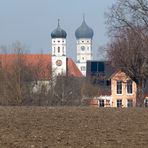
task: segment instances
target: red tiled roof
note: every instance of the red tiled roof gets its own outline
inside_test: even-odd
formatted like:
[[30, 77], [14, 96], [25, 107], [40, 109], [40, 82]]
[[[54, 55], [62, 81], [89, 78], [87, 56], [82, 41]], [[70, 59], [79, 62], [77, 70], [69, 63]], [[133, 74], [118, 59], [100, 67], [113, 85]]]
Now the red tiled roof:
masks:
[[80, 71], [76, 65], [71, 58], [67, 58], [68, 71], [68, 75], [71, 75], [77, 77], [83, 77], [82, 73]]
[[[24, 54], [20, 55], [14, 54], [0, 54], [0, 64], [1, 62], [3, 66], [5, 66], [8, 70], [12, 68], [11, 67], [12, 63], [16, 61], [20, 57], [24, 60], [25, 64], [30, 65], [28, 66], [33, 67], [39, 69], [40, 69], [40, 77], [44, 78], [48, 78], [51, 77], [51, 55], [49, 54]], [[75, 64], [71, 58], [67, 58], [67, 67], [69, 77], [71, 75], [77, 77], [83, 77], [82, 73], [80, 71]]]

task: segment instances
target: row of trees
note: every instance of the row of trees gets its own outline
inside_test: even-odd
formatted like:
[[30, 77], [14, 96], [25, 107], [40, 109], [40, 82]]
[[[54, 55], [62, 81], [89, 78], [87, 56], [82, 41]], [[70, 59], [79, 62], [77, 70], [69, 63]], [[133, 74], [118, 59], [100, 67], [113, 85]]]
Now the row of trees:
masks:
[[[27, 60], [26, 53], [24, 49], [20, 44], [16, 43], [11, 49], [13, 51], [11, 55], [5, 54], [0, 54], [0, 105], [47, 105], [51, 106], [76, 105], [82, 105], [82, 96], [88, 97], [92, 97], [98, 94], [98, 89], [94, 89], [94, 86], [82, 78], [78, 78], [70, 76], [58, 76], [55, 81], [55, 78], [51, 77], [51, 63], [44, 64], [44, 59], [41, 54], [38, 58], [35, 59], [35, 63], [31, 63], [31, 62]], [[4, 52], [4, 47], [3, 50]]]
[[112, 61], [113, 65], [124, 72], [136, 83], [137, 87], [137, 106], [142, 106], [144, 101], [144, 87], [147, 80], [148, 82], [148, 1], [146, 0], [117, 0], [116, 2], [106, 14], [107, 19], [107, 23], [109, 34], [109, 35], [111, 39], [110, 43], [107, 46], [107, 54], [108, 58]]

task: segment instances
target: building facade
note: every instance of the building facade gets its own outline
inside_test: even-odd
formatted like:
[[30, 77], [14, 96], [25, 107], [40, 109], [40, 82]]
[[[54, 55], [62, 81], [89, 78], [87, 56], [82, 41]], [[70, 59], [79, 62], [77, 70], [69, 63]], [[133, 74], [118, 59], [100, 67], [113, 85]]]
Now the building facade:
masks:
[[[92, 84], [97, 85], [98, 85], [98, 89], [102, 89], [101, 90], [98, 95], [98, 97], [94, 97], [93, 100], [89, 101], [91, 104], [93, 101], [93, 106], [95, 101], [97, 104], [98, 107], [119, 107], [117, 108], [124, 107], [135, 107], [136, 105], [136, 94], [137, 90], [136, 83], [129, 77], [123, 72], [114, 68], [109, 61], [87, 61], [87, 72], [86, 76]], [[145, 97], [144, 103], [147, 108], [148, 106], [148, 83], [147, 80], [143, 89]]]
[[77, 59], [76, 63], [79, 69], [84, 76], [86, 76], [86, 63], [88, 60], [92, 60], [93, 59], [92, 52], [92, 40], [94, 33], [92, 29], [86, 24], [85, 19], [84, 17], [83, 20], [83, 21], [80, 27], [75, 31], [76, 41], [76, 47]]
[[124, 72], [118, 71], [119, 72], [115, 72], [111, 77], [111, 89], [112, 103], [112, 107], [135, 107], [136, 105], [136, 83], [129, 78]]
[[66, 75], [67, 71], [66, 54], [66, 41], [67, 33], [60, 27], [59, 20], [58, 21], [58, 25], [56, 29], [51, 33], [52, 43], [52, 72], [53, 76], [62, 75]]

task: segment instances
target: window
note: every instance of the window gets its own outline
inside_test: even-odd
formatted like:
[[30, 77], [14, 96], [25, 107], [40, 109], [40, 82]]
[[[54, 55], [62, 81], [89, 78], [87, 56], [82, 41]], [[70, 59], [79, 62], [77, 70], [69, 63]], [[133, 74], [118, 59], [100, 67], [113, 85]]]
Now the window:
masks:
[[133, 107], [133, 100], [129, 99], [127, 101], [127, 107]]
[[64, 50], [64, 46], [63, 49], [63, 55], [65, 55]]
[[117, 101], [117, 105], [118, 109], [120, 107], [122, 107], [122, 101], [123, 100], [119, 99]]
[[128, 80], [127, 83], [127, 92], [128, 94], [132, 94], [132, 80]]
[[110, 100], [106, 100], [106, 107], [110, 107]]
[[81, 71], [85, 71], [86, 70], [85, 66], [81, 66]]
[[122, 81], [117, 81], [117, 94], [122, 94]]
[[148, 107], [148, 99], [145, 99], [145, 103], [144, 101], [145, 107]]
[[106, 86], [110, 86], [111, 84], [111, 80], [106, 80]]
[[84, 43], [84, 41], [81, 42]]
[[104, 107], [104, 100], [100, 99], [102, 100], [99, 100], [99, 107]]
[[55, 54], [55, 46], [54, 48], [54, 56]]
[[60, 53], [60, 47], [58, 47], [58, 53]]
[[58, 42], [59, 43], [60, 43], [59, 39]]

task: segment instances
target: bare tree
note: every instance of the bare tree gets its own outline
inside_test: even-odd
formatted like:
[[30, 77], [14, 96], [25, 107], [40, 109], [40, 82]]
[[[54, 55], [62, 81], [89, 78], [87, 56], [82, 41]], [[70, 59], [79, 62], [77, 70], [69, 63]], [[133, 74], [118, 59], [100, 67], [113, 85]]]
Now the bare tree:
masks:
[[31, 98], [31, 89], [32, 85], [31, 85], [34, 79], [33, 70], [31, 66], [27, 64], [24, 53], [24, 48], [21, 46], [22, 45], [17, 43], [12, 46], [12, 48], [13, 54], [9, 55], [5, 54], [2, 54], [0, 55], [1, 59], [0, 58], [1, 65], [0, 72], [1, 86], [2, 86], [1, 89], [1, 104], [6, 105], [21, 105], [25, 102]]
[[86, 98], [92, 99], [93, 97], [97, 97], [99, 94], [100, 89], [98, 85], [96, 85], [91, 82], [89, 81], [91, 80], [86, 80], [84, 79], [82, 83], [81, 90], [81, 94], [84, 99], [88, 99]]
[[71, 76], [58, 76], [56, 79], [56, 80], [53, 92], [54, 92], [52, 96], [54, 98], [50, 98], [52, 99], [52, 105], [69, 105], [71, 106], [76, 105], [80, 105], [81, 103], [81, 80], [82, 79]]
[[148, 47], [147, 45], [148, 37], [143, 39], [143, 38], [142, 34], [140, 37], [140, 33], [134, 32], [133, 30], [129, 29], [128, 28], [127, 32], [122, 33], [120, 36], [121, 37], [116, 38], [113, 42], [109, 44], [108, 49], [108, 56], [113, 63], [113, 65], [124, 72], [136, 83], [137, 87], [137, 106], [141, 106], [142, 105], [144, 101], [144, 97], [143, 90], [144, 83], [148, 76], [147, 70], [148, 54]]
[[109, 30], [109, 34], [111, 38], [111, 42], [108, 46], [108, 58], [113, 62], [114, 66], [115, 66], [120, 69], [124, 72], [136, 83], [137, 87], [137, 106], [142, 106], [144, 97], [143, 92], [143, 87], [145, 82], [148, 77], [148, 1], [146, 0], [117, 0], [117, 2], [111, 7], [110, 11], [106, 14], [107, 18], [107, 22]]
[[117, 0], [115, 4], [113, 4], [108, 13], [105, 14], [107, 19], [106, 23], [108, 26], [109, 31], [108, 31], [111, 36], [118, 36], [120, 32], [125, 30], [125, 32], [127, 28], [131, 28], [131, 29], [135, 30], [135, 26], [139, 26], [147, 31], [148, 31], [148, 1], [146, 0]]

